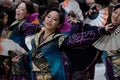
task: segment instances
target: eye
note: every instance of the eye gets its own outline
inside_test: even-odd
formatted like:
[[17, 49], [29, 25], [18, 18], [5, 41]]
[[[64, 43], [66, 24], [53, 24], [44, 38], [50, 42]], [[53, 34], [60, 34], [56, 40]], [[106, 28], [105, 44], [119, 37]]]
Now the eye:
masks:
[[52, 20], [57, 21], [59, 20], [55, 18]]
[[47, 18], [50, 18], [50, 15], [47, 15]]
[[21, 7], [19, 7], [15, 8], [23, 11], [25, 11], [25, 8]]

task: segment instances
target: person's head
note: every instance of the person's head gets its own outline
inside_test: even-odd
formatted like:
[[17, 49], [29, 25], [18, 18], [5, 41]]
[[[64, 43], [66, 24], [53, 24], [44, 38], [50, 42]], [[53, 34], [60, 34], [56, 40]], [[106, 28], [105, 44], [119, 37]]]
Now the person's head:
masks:
[[105, 7], [109, 6], [109, 3], [110, 5], [111, 0], [95, 0], [96, 5], [96, 9], [99, 10], [103, 8], [107, 8]]
[[53, 8], [49, 10], [46, 14], [44, 22], [44, 26], [48, 29], [52, 31], [55, 31], [59, 29], [60, 27], [61, 29], [61, 25], [62, 26], [64, 22], [65, 16], [58, 8]]
[[44, 18], [47, 11], [47, 7], [45, 5], [41, 5], [39, 8], [39, 16], [42, 18]]
[[116, 4], [119, 2], [120, 2], [119, 0], [111, 0], [111, 3], [115, 5]]
[[35, 12], [33, 3], [30, 1], [23, 1], [19, 3], [16, 7], [16, 17], [15, 15], [16, 19], [16, 20], [20, 20], [24, 19], [31, 14], [33, 14]]
[[0, 21], [1, 23], [1, 20], [4, 25], [7, 24], [8, 18], [8, 14], [5, 12], [0, 12]]
[[86, 4], [89, 6], [91, 6], [96, 2], [93, 0], [86, 0]]
[[11, 0], [1, 0], [1, 5], [5, 7], [10, 7], [10, 6], [12, 2]]
[[120, 25], [120, 3], [116, 5], [113, 9], [112, 16], [111, 15], [111, 20], [112, 24], [116, 25]]
[[8, 20], [8, 16], [7, 13], [3, 12], [0, 12], [0, 37], [1, 35], [1, 34], [5, 25], [6, 24]]
[[47, 6], [48, 8], [52, 8], [55, 7], [59, 8], [59, 1], [57, 0], [49, 0]]
[[38, 13], [39, 11], [39, 5], [37, 3], [33, 3], [35, 11], [36, 12]]

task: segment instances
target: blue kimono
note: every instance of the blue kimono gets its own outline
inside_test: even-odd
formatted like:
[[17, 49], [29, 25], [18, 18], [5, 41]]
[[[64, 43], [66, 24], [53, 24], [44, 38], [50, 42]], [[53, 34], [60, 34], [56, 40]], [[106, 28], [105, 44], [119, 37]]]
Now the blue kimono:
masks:
[[[31, 52], [32, 54], [32, 59], [33, 73], [35, 73], [35, 79], [44, 79], [46, 74], [48, 77], [47, 79], [58, 80], [67, 80], [66, 77], [64, 68], [62, 60], [62, 50], [68, 51], [67, 50], [71, 51], [75, 49], [75, 50], [78, 49], [83, 50], [89, 47], [94, 41], [98, 39], [101, 35], [106, 33], [104, 28], [100, 28], [94, 27], [95, 28], [88, 31], [80, 33], [77, 33], [72, 35], [68, 37], [65, 36], [60, 34], [55, 33], [55, 32], [51, 34], [45, 39], [43, 41], [43, 38], [42, 38], [44, 34], [44, 32], [38, 33], [35, 38], [32, 42], [32, 44], [33, 48]], [[51, 75], [47, 75], [48, 73]]]
[[[28, 52], [29, 51], [25, 43], [25, 37], [29, 35], [31, 35], [37, 32], [37, 30], [39, 26], [38, 24], [33, 24], [29, 22], [25, 21], [27, 20], [23, 20], [21, 21], [17, 21], [13, 22], [9, 28], [9, 35], [8, 33], [7, 37], [12, 40], [18, 44]], [[30, 72], [31, 70], [29, 66], [29, 59], [28, 55], [26, 56], [27, 55], [23, 56], [19, 63], [20, 63], [18, 67], [20, 66], [21, 68], [21, 72], [18, 76], [18, 74], [14, 74], [13, 79], [16, 80], [22, 80], [23, 77], [28, 80], [30, 80]]]
[[13, 24], [11, 24], [10, 28], [9, 26], [9, 34], [7, 36], [8, 38], [16, 42], [17, 43], [27, 51], [28, 51], [28, 49], [25, 43], [25, 38], [26, 36], [34, 34], [39, 31], [39, 24], [33, 24], [29, 22], [28, 22], [25, 20], [20, 20], [22, 21], [17, 21], [13, 22]]
[[[44, 78], [48, 73], [51, 75], [51, 78], [48, 78], [51, 80], [52, 77], [52, 80], [66, 80], [64, 69], [64, 67], [62, 61], [62, 52], [60, 48], [60, 43], [59, 39], [63, 37], [61, 34], [57, 34], [53, 33], [49, 36], [43, 41], [40, 43], [39, 44], [40, 36], [42, 36], [42, 33], [40, 33], [35, 37], [35, 41], [34, 39], [32, 46], [35, 48], [33, 48], [32, 59], [33, 63], [40, 69], [39, 71], [33, 70], [33, 72], [34, 72], [36, 76], [41, 76], [42, 74]], [[38, 71], [41, 74], [37, 74]], [[41, 57], [37, 58], [39, 57], [37, 56], [43, 56]], [[42, 65], [40, 64], [45, 63]], [[37, 47], [37, 48], [34, 47], [38, 46]], [[36, 80], [36, 78], [34, 79]], [[43, 78], [41, 79], [43, 80]], [[42, 58], [44, 59], [41, 59]]]

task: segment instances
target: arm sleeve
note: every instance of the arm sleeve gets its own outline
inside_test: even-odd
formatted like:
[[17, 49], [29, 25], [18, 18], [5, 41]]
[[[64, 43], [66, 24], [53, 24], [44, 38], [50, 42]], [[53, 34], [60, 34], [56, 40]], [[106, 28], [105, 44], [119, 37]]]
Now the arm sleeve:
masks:
[[22, 28], [21, 29], [24, 35], [26, 36], [34, 34], [38, 32], [40, 32], [38, 31], [42, 28], [41, 27], [39, 24], [35, 24], [25, 21], [23, 24]]
[[[25, 49], [20, 46], [16, 43], [14, 41], [10, 40], [10, 42], [13, 48], [13, 51], [19, 52], [23, 54], [26, 53]], [[21, 55], [20, 53], [19, 55]]]
[[79, 49], [83, 50], [90, 47], [101, 35], [106, 33], [105, 28], [101, 28], [95, 27], [91, 30], [79, 33], [74, 34], [70, 36], [66, 37], [62, 43], [61, 48], [66, 49], [66, 48], [71, 49]]

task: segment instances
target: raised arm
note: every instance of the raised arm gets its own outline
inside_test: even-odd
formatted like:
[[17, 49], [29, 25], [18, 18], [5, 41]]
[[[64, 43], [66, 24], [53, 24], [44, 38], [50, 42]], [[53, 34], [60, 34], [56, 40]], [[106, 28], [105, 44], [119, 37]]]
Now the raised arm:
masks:
[[87, 31], [75, 34], [74, 34], [70, 36], [66, 37], [61, 46], [63, 49], [67, 49], [65, 48], [70, 49], [81, 49], [82, 50], [87, 48], [93, 44], [93, 42], [95, 42], [102, 34], [106, 34], [106, 32], [105, 28], [101, 28], [95, 27], [91, 30]]
[[41, 28], [39, 24], [35, 24], [25, 21], [23, 24], [22, 28], [21, 29], [25, 36], [31, 35], [37, 33]]

